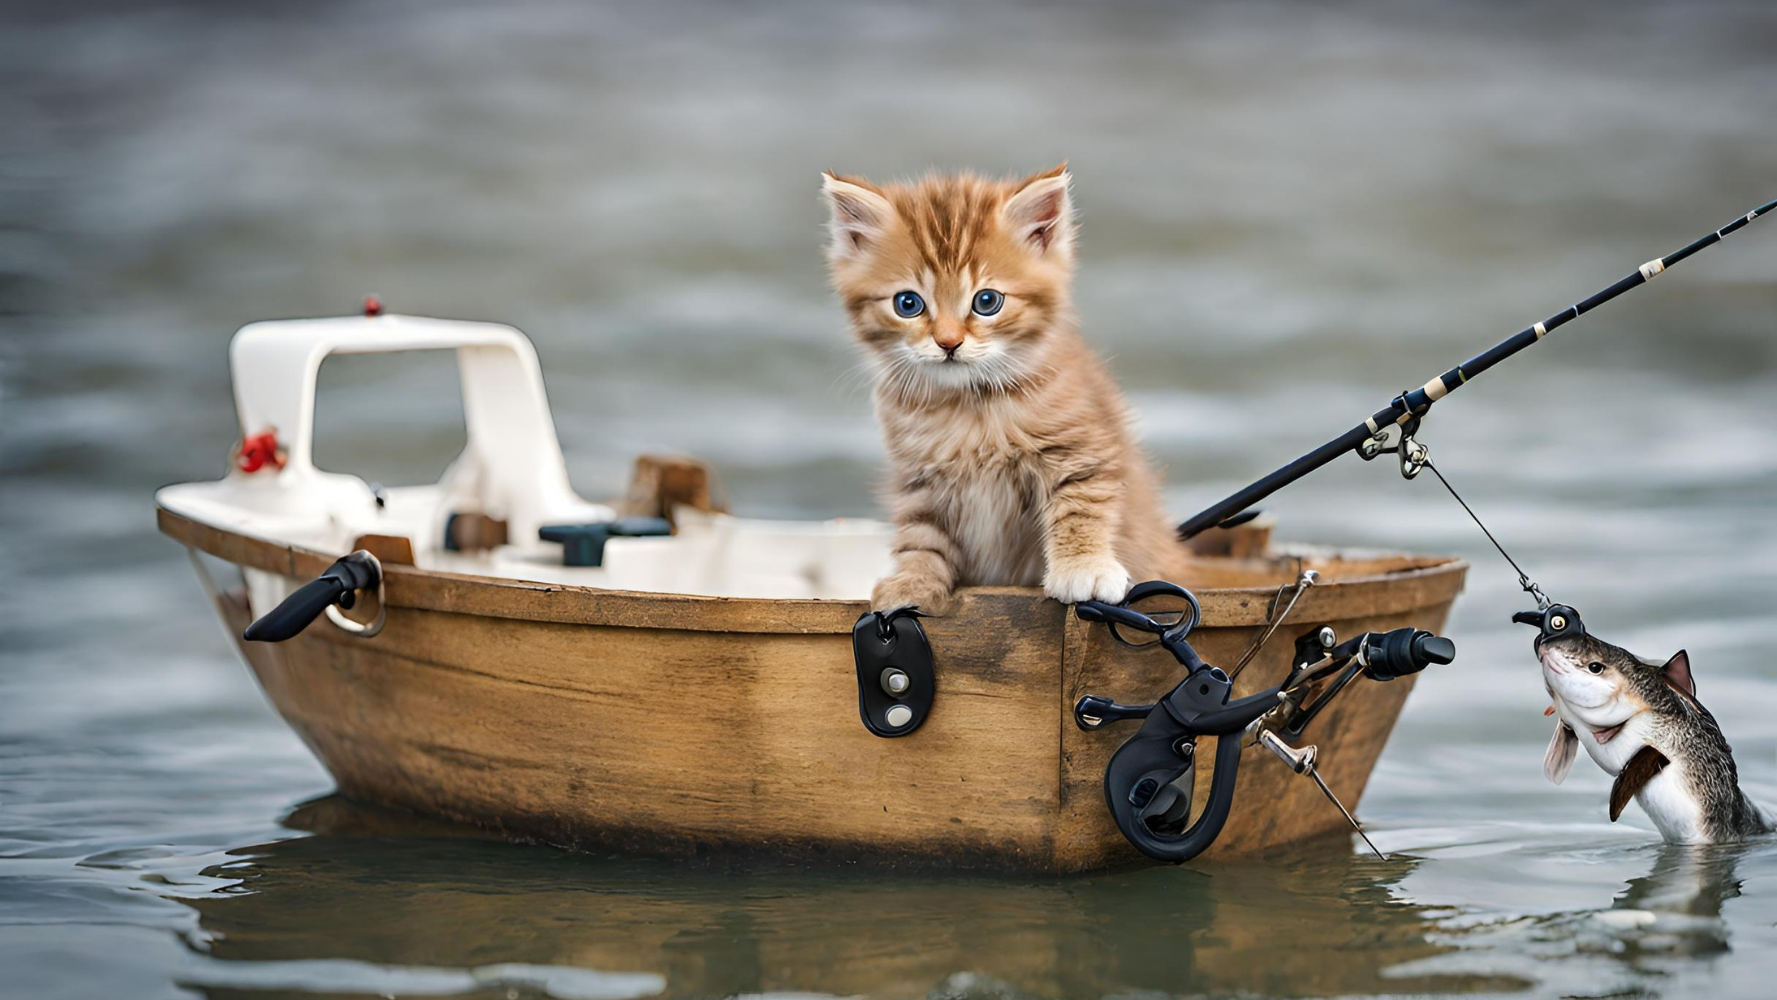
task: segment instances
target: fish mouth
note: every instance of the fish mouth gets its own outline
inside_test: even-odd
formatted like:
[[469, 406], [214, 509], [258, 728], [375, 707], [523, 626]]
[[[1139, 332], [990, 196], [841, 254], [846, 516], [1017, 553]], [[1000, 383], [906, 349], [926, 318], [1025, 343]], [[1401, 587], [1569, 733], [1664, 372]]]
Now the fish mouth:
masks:
[[1539, 637], [1536, 641], [1535, 652], [1540, 663], [1545, 669], [1554, 674], [1560, 674], [1568, 672], [1573, 669], [1573, 665], [1555, 648], [1544, 648], [1543, 640]]

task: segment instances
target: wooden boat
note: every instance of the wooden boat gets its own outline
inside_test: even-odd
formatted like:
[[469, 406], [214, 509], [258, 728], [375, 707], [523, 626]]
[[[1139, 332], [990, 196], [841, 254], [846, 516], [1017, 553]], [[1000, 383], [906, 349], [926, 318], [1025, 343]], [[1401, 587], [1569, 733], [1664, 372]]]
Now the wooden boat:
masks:
[[[1077, 729], [1072, 706], [1087, 691], [1151, 700], [1178, 681], [1178, 666], [1161, 652], [1128, 648], [1032, 588], [970, 588], [955, 615], [926, 620], [937, 690], [925, 724], [902, 738], [882, 739], [861, 725], [851, 637], [871, 583], [888, 563], [888, 527], [871, 521], [758, 522], [709, 511], [693, 467], [649, 462], [640, 500], [677, 516], [672, 536], [610, 538], [599, 566], [563, 566], [561, 544], [536, 540], [543, 525], [610, 521], [621, 505], [588, 504], [570, 490], [532, 346], [511, 327], [386, 315], [254, 324], [237, 333], [230, 352], [243, 439], [256, 449], [219, 481], [168, 486], [157, 495], [160, 530], [196, 553], [222, 619], [234, 634], [345, 553], [366, 546], [382, 556], [383, 590], [352, 613], [384, 622], [369, 638], [319, 620], [289, 642], [240, 644], [269, 699], [352, 798], [476, 824], [515, 838], [660, 855], [761, 851], [781, 855], [1065, 872], [1142, 862], [1109, 818], [1101, 783], [1122, 734]], [[1321, 574], [1237, 682], [1236, 696], [1276, 683], [1288, 668], [1294, 636], [1325, 622], [1344, 635], [1409, 625], [1440, 629], [1467, 571], [1457, 558], [1268, 549], [1265, 528], [1220, 533], [1190, 581], [1204, 612], [1192, 642], [1210, 663], [1233, 663], [1276, 613], [1278, 593], [1308, 567]], [[356, 477], [318, 471], [311, 462], [315, 374], [328, 354], [455, 349], [461, 370], [468, 444], [439, 485], [377, 491]], [[1250, 747], [1233, 817], [1208, 858], [1260, 851], [1346, 825], [1312, 784]], [[1411, 686], [1413, 678], [1355, 685], [1314, 724], [1325, 778], [1346, 803], [1357, 803]]]

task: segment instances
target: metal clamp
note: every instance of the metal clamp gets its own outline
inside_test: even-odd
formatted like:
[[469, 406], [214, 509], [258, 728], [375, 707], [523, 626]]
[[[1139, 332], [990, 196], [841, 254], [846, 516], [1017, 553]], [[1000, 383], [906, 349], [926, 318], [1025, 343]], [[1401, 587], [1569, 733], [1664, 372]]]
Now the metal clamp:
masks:
[[1398, 450], [1400, 471], [1403, 478], [1410, 480], [1416, 477], [1426, 466], [1429, 460], [1429, 448], [1409, 434], [1401, 439]]
[[935, 698], [935, 670], [930, 644], [919, 621], [920, 613], [910, 606], [885, 613], [872, 611], [864, 613], [855, 624], [852, 635], [861, 722], [873, 735], [885, 738], [905, 737], [919, 728], [930, 714]]
[[[1156, 580], [1133, 587], [1124, 606], [1088, 601], [1075, 606], [1076, 617], [1154, 636], [1188, 673], [1156, 704], [1124, 705], [1100, 696], [1086, 695], [1075, 706], [1076, 725], [1090, 731], [1112, 722], [1141, 719], [1141, 727], [1114, 752], [1106, 768], [1103, 787], [1108, 808], [1120, 831], [1135, 848], [1154, 860], [1176, 863], [1189, 860], [1208, 848], [1219, 835], [1231, 811], [1240, 758], [1240, 743], [1246, 726], [1276, 705], [1276, 688], [1242, 699], [1232, 699], [1233, 682], [1225, 672], [1204, 662], [1185, 638], [1202, 614], [1194, 595], [1175, 585]], [[1188, 825], [1198, 737], [1202, 736], [1216, 737], [1215, 760], [1206, 804], [1197, 819]], [[1177, 620], [1161, 620], [1126, 606], [1131, 602], [1162, 595], [1185, 600], [1189, 610]]]
[[1361, 825], [1332, 791], [1320, 774], [1317, 767], [1318, 747], [1312, 744], [1297, 748], [1290, 745], [1270, 729], [1261, 728], [1257, 735], [1257, 743], [1271, 751], [1295, 773], [1310, 777], [1329, 801], [1336, 806], [1344, 817], [1379, 859], [1386, 861], [1388, 857], [1377, 848]]
[[[1414, 415], [1397, 424], [1387, 424], [1357, 446], [1357, 454], [1367, 462], [1387, 453], [1394, 453], [1398, 456], [1401, 475], [1408, 480], [1415, 478], [1429, 463], [1429, 448], [1417, 439], [1416, 435], [1421, 423], [1421, 417]], [[1404, 408], [1404, 403], [1397, 399], [1396, 408]]]
[[341, 609], [350, 609], [355, 603], [355, 591], [348, 591], [335, 602], [326, 606], [324, 612], [329, 621], [341, 630], [358, 638], [368, 639], [380, 634], [386, 623], [385, 577], [379, 560], [367, 550], [361, 550], [354, 554], [363, 557], [373, 567], [376, 584], [377, 611], [374, 619], [368, 623], [360, 623], [345, 616]]

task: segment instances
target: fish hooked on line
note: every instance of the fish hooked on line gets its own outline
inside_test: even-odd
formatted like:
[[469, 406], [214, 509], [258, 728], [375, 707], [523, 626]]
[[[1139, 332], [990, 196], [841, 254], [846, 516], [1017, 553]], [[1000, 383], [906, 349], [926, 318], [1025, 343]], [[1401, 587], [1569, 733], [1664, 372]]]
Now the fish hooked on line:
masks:
[[1609, 804], [1609, 817], [1614, 823], [1634, 798], [1667, 842], [1685, 844], [1733, 842], [1777, 831], [1772, 816], [1741, 791], [1732, 750], [1714, 717], [1700, 701], [1688, 653], [1682, 650], [1665, 660], [1646, 659], [1590, 634], [1573, 608], [1557, 604], [1544, 611], [1519, 613], [1513, 621], [1541, 626], [1534, 646], [1542, 671], [1557, 722], [1544, 762], [1544, 774], [1557, 785], [1565, 780], [1581, 747], [1603, 771], [1615, 777]]

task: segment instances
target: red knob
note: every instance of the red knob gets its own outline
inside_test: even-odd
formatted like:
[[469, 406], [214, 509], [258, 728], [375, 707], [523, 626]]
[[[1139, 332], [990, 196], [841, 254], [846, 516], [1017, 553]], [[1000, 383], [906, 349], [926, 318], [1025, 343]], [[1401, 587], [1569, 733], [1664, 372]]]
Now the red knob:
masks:
[[269, 465], [276, 469], [282, 469], [286, 461], [285, 453], [279, 447], [275, 432], [269, 429], [258, 434], [248, 436], [238, 445], [237, 464], [241, 471], [248, 473], [256, 472]]
[[365, 296], [363, 307], [365, 317], [376, 317], [382, 314], [382, 305], [379, 298], [373, 294]]

